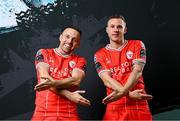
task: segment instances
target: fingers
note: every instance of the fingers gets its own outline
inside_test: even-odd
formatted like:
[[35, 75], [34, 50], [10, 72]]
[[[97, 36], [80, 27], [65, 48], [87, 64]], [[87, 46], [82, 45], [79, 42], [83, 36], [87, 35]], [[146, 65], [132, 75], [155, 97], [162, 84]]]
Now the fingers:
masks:
[[72, 95], [71, 101], [75, 102], [75, 103], [85, 106], [90, 106], [91, 105], [90, 101], [85, 98], [79, 94], [82, 94], [86, 92], [85, 90], [78, 90], [74, 92], [73, 93], [73, 97]]
[[105, 100], [104, 99], [103, 104], [105, 104], [105, 105], [114, 101], [114, 98], [112, 97], [107, 100]]
[[49, 85], [47, 83], [48, 80], [43, 80], [43, 81], [35, 86], [34, 90], [41, 91], [49, 88]]
[[110, 100], [110, 97], [111, 99], [116, 92], [114, 90], [112, 93], [105, 97], [102, 101], [103, 104], [107, 104], [108, 100]]
[[81, 97], [79, 101], [78, 100], [78, 104], [85, 106], [90, 106], [91, 105], [90, 101], [82, 97]]
[[141, 94], [142, 97], [141, 98], [145, 100], [150, 100], [154, 97], [152, 95], [146, 94]]
[[109, 95], [105, 97], [102, 101], [103, 104], [107, 104], [108, 100], [111, 100], [109, 99], [113, 96], [111, 95]]
[[139, 93], [144, 93], [146, 92], [142, 89], [137, 89], [132, 92]]
[[75, 91], [76, 93], [83, 94], [87, 91], [84, 90], [79, 90]]
[[39, 77], [42, 79], [50, 79], [47, 77]]
[[35, 87], [34, 90], [39, 91], [41, 91], [46, 90], [50, 88], [48, 85], [44, 85], [40, 87]]
[[142, 89], [138, 90], [135, 91], [140, 94], [140, 99], [146, 100], [150, 100], [154, 97], [152, 95], [146, 94], [145, 95], [145, 91]]
[[42, 76], [39, 78], [43, 79], [47, 80], [45, 79], [52, 80], [54, 79], [50, 76]]

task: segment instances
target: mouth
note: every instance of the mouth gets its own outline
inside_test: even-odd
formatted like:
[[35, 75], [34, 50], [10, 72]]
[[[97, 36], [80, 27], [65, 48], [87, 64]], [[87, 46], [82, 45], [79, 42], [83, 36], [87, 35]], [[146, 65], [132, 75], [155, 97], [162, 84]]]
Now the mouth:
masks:
[[64, 44], [64, 47], [67, 49], [71, 49], [72, 45], [71, 47], [71, 44]]
[[112, 34], [113, 37], [119, 37], [119, 34]]
[[114, 36], [119, 36], [119, 34], [111, 34]]

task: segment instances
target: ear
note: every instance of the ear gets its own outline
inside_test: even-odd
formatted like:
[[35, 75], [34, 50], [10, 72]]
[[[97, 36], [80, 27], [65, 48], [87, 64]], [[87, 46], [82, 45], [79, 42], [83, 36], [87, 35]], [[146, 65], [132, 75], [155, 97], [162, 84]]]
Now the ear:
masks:
[[108, 28], [106, 26], [106, 33], [108, 33]]
[[125, 27], [124, 34], [128, 33], [127, 32], [127, 27]]
[[60, 34], [59, 39], [60, 43], [61, 42], [62, 34]]
[[79, 48], [80, 46], [80, 41], [79, 39], [77, 46], [76, 44], [76, 48]]

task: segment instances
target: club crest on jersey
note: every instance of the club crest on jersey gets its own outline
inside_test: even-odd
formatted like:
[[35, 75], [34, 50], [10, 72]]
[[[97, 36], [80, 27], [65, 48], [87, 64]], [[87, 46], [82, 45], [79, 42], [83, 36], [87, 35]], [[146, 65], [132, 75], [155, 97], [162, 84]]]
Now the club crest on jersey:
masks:
[[70, 61], [69, 64], [69, 65], [72, 69], [76, 64], [74, 61]]
[[126, 56], [128, 59], [132, 59], [133, 57], [133, 52], [132, 51], [128, 51], [126, 54]]

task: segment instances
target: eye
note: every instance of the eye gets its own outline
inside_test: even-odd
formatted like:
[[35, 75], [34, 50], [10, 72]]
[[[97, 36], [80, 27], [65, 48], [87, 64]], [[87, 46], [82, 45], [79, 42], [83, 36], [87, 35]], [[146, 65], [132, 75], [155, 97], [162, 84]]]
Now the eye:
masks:
[[69, 39], [71, 37], [69, 35], [65, 35], [65, 38]]
[[124, 27], [120, 25], [116, 27], [119, 29], [122, 29]]
[[73, 38], [73, 42], [75, 42], [76, 44], [77, 40], [76, 38], [75, 38]]
[[110, 28], [114, 28], [114, 25], [111, 25]]

